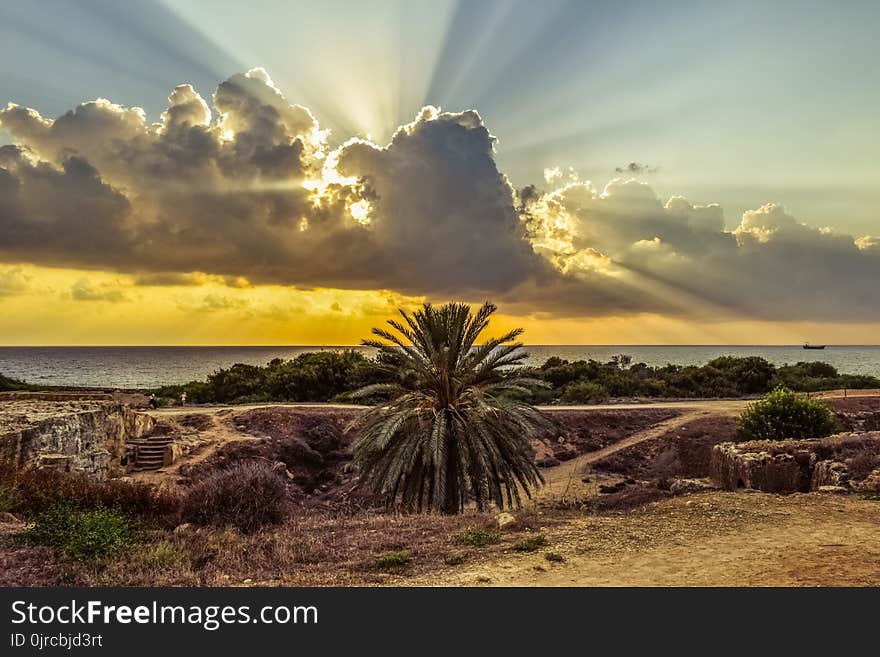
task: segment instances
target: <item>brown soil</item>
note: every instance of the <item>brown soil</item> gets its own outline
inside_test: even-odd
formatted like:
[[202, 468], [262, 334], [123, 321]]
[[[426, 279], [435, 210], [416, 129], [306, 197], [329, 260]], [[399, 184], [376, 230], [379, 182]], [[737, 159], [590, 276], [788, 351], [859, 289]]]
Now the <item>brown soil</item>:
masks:
[[[574, 585], [743, 586], [880, 585], [880, 503], [857, 495], [732, 493], [713, 491], [674, 497], [662, 488], [642, 486], [635, 481], [661, 475], [694, 476], [702, 472], [704, 451], [715, 441], [731, 439], [734, 415], [748, 402], [723, 401], [548, 409], [565, 429], [561, 449], [574, 455], [561, 465], [544, 469], [547, 485], [527, 508], [516, 513], [517, 525], [484, 547], [460, 543], [455, 537], [468, 528], [493, 528], [493, 514], [407, 516], [348, 509], [343, 512], [325, 502], [350, 484], [344, 425], [361, 410], [342, 407], [263, 406], [157, 412], [174, 424], [207, 438], [207, 444], [164, 473], [148, 473], [155, 481], [188, 480], [243, 457], [285, 461], [300, 493], [319, 505], [304, 504], [286, 524], [251, 535], [214, 528], [152, 531], [150, 543], [101, 565], [76, 564], [46, 550], [23, 549], [9, 534], [0, 535], [0, 585], [357, 585], [481, 585], [570, 586]], [[607, 498], [598, 491], [603, 482], [631, 480], [626, 492], [639, 506], [635, 509], [598, 512], [597, 506], [579, 502]], [[832, 400], [838, 411], [851, 414], [873, 414], [880, 399]], [[404, 553], [409, 562], [397, 568], [379, 565], [376, 558], [389, 551]], [[532, 551], [521, 551], [536, 536], [545, 540]]]
[[544, 502], [561, 506], [579, 506], [588, 498], [598, 493], [598, 488], [603, 480], [590, 475], [589, 471], [594, 464], [605, 462], [616, 454], [625, 450], [641, 450], [643, 444], [662, 440], [669, 436], [672, 432], [706, 414], [704, 411], [686, 411], [671, 418], [628, 436], [624, 439], [593, 452], [588, 453], [545, 472], [545, 485], [539, 492], [538, 498]]
[[283, 463], [288, 472], [291, 495], [301, 503], [339, 506], [356, 502], [355, 478], [349, 466], [351, 459], [350, 445], [352, 434], [346, 430], [360, 414], [359, 410], [328, 408], [267, 407], [247, 410], [226, 419], [227, 425], [247, 436], [248, 440], [231, 440], [219, 445], [217, 449], [197, 462], [181, 464], [178, 468], [184, 482], [192, 481], [242, 460], [264, 460], [274, 464]]
[[660, 435], [609, 455], [592, 463], [591, 467], [596, 471], [612, 473], [639, 479], [660, 479], [678, 477], [692, 478], [708, 476], [711, 447], [717, 444], [737, 440], [736, 418], [729, 416], [712, 416], [698, 418], [666, 431]]
[[460, 568], [430, 574], [413, 580], [409, 584], [451, 586], [487, 584], [507, 586], [880, 586], [880, 502], [845, 496], [806, 494], [779, 496], [760, 493], [705, 493], [653, 503], [628, 515], [595, 515], [582, 517], [546, 530], [548, 549], [560, 555], [565, 561], [550, 563], [541, 552], [531, 556], [512, 553]]
[[682, 410], [666, 408], [648, 408], [597, 410], [555, 410], [547, 408], [548, 414], [557, 426], [557, 434], [542, 444], [534, 443], [538, 462], [541, 467], [551, 467], [582, 454], [593, 452], [679, 415]]

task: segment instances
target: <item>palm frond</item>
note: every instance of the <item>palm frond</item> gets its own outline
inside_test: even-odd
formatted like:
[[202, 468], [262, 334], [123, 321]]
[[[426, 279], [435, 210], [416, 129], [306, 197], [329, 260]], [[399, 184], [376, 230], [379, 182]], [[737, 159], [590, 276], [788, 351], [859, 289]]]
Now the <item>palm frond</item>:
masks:
[[367, 387], [352, 395], [398, 394], [393, 400], [373, 407], [360, 421], [360, 433], [354, 448], [354, 460], [361, 473], [361, 482], [390, 505], [397, 503], [409, 510], [433, 509], [455, 514], [473, 502], [478, 508], [516, 506], [544, 481], [534, 461], [531, 441], [549, 435], [551, 424], [537, 409], [499, 394], [506, 391], [526, 392], [545, 383], [516, 373], [515, 367], [527, 357], [516, 340], [523, 333], [519, 328], [475, 346], [497, 307], [487, 302], [475, 313], [465, 304], [452, 303], [437, 307], [427, 303], [413, 313], [400, 312], [403, 321], [389, 320], [389, 329], [372, 329], [377, 339], [364, 340], [363, 344], [379, 349], [401, 383]]

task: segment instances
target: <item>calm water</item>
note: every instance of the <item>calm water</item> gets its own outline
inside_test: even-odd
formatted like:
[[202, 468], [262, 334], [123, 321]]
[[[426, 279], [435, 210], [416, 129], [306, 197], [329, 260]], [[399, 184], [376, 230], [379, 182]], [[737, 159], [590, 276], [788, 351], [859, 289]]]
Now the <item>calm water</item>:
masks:
[[[340, 349], [335, 347], [0, 347], [0, 374], [38, 384], [130, 388], [143, 388], [202, 379], [219, 368], [238, 363], [263, 365], [274, 358], [288, 359], [307, 351]], [[681, 364], [702, 364], [720, 355], [761, 356], [776, 364], [793, 363], [806, 360], [818, 360], [830, 363], [844, 373], [880, 375], [880, 346], [830, 346], [824, 350], [805, 350], [800, 346], [573, 346], [534, 345], [528, 347], [531, 363], [539, 364], [553, 355], [571, 360], [591, 358], [604, 361], [620, 353], [631, 355], [634, 362], [644, 362], [650, 365]], [[370, 355], [372, 350], [364, 349]]]

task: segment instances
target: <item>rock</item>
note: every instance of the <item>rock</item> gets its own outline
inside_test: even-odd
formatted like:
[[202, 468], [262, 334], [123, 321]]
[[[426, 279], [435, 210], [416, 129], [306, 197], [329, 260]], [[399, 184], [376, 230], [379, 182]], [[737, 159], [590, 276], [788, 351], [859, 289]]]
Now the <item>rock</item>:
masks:
[[853, 488], [861, 492], [880, 492], [880, 468], [876, 468], [863, 480], [859, 482], [854, 482], [851, 484]]
[[[816, 454], [799, 445], [805, 441], [773, 441], [772, 447], [762, 440], [743, 443], [724, 443], [714, 446], [711, 453], [710, 470], [713, 480], [726, 490], [749, 489], [778, 493], [791, 492], [809, 492], [813, 470], [817, 459]], [[788, 442], [797, 444], [791, 446], [790, 452], [784, 451]]]
[[176, 462], [184, 453], [183, 446], [176, 442], [172, 442], [165, 446], [163, 453], [163, 459], [162, 466], [165, 467], [169, 466]]
[[816, 463], [813, 470], [810, 486], [811, 490], [820, 490], [827, 487], [841, 487], [848, 488], [849, 476], [848, 468], [845, 463], [838, 461], [824, 460]]
[[173, 531], [177, 534], [184, 533], [190, 530], [192, 527], [191, 523], [183, 523], [175, 527]]
[[669, 484], [668, 490], [675, 495], [680, 495], [692, 493], [696, 493], [716, 489], [711, 481], [707, 479], [695, 478], [681, 478], [675, 479]]
[[822, 485], [817, 488], [818, 493], [842, 494], [846, 494], [850, 492], [849, 488], [843, 486], [827, 485]]
[[509, 527], [515, 526], [517, 523], [516, 517], [511, 514], [506, 512], [503, 512], [498, 514], [495, 518], [496, 525], [501, 531]]
[[83, 473], [97, 480], [124, 474], [122, 459], [126, 452], [126, 441], [148, 435], [155, 425], [154, 419], [148, 414], [135, 411], [129, 406], [114, 400], [111, 395], [83, 393], [4, 393], [0, 398], [0, 460], [18, 468], [36, 467]]

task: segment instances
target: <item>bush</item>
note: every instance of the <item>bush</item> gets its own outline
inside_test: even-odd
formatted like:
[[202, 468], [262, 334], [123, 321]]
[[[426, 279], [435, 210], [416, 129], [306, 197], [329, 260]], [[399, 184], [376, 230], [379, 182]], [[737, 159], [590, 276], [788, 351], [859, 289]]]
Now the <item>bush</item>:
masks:
[[567, 403], [581, 404], [590, 403], [598, 403], [607, 400], [608, 396], [608, 392], [602, 385], [595, 383], [582, 380], [570, 383], [566, 386], [560, 398], [562, 402]]
[[45, 389], [42, 387], [26, 383], [22, 381], [10, 378], [0, 374], [0, 391], [37, 391]]
[[267, 463], [252, 461], [237, 464], [225, 470], [214, 472], [192, 486], [184, 497], [182, 515], [184, 521], [196, 524], [222, 526], [231, 525], [248, 534], [268, 525], [279, 524], [286, 518], [289, 501], [287, 486], [283, 477]]
[[446, 565], [453, 566], [460, 565], [465, 563], [467, 559], [467, 555], [462, 553], [453, 553], [445, 555], [443, 560]]
[[377, 569], [384, 570], [394, 570], [402, 568], [409, 564], [412, 559], [411, 553], [407, 551], [390, 551], [375, 556], [375, 565]]
[[24, 533], [23, 537], [26, 541], [58, 549], [75, 558], [82, 559], [97, 559], [130, 547], [136, 542], [138, 535], [137, 525], [130, 517], [115, 509], [97, 509], [89, 511], [79, 511], [68, 506], [56, 505], [38, 514], [34, 525]]
[[789, 439], [820, 438], [834, 433], [835, 421], [830, 411], [824, 404], [784, 388], [778, 388], [759, 401], [749, 405], [739, 418], [738, 429], [744, 434], [753, 439], [774, 440]]
[[27, 516], [34, 516], [53, 507], [64, 506], [76, 510], [93, 510], [107, 508], [117, 508], [130, 515], [152, 520], [175, 519], [180, 508], [180, 499], [175, 493], [145, 483], [113, 480], [95, 481], [82, 474], [30, 468], [20, 469], [0, 466], [0, 509]]
[[531, 536], [527, 537], [514, 544], [512, 547], [513, 550], [519, 552], [534, 552], [547, 545], [547, 541], [545, 536], [541, 534]]
[[476, 528], [469, 528], [460, 533], [455, 537], [455, 541], [460, 544], [468, 545], [476, 547], [482, 547], [500, 542], [501, 538], [499, 532], [490, 529]]

